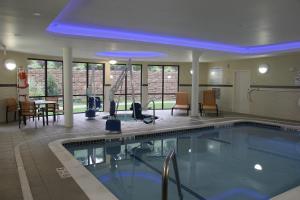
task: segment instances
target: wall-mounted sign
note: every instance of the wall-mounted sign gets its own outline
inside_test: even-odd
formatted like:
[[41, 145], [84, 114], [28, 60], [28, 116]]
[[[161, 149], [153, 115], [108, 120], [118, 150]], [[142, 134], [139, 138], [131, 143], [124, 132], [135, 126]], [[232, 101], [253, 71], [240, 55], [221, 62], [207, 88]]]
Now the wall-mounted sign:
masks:
[[300, 70], [296, 72], [295, 79], [295, 85], [299, 86], [300, 84]]

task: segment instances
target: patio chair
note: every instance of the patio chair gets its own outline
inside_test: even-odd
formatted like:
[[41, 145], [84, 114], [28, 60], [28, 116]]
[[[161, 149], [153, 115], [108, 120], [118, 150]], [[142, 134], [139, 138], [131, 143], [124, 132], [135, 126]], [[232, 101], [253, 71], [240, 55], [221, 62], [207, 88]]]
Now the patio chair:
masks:
[[216, 104], [216, 100], [215, 91], [211, 90], [206, 90], [204, 91], [203, 92], [203, 101], [204, 102], [200, 103], [200, 108], [199, 106], [201, 117], [203, 113], [204, 112], [208, 110], [209, 111], [215, 111], [217, 116], [218, 116], [219, 112], [218, 109], [218, 105]]
[[48, 101], [54, 101], [56, 102], [55, 106], [54, 104], [49, 104], [48, 107], [48, 112], [52, 112], [54, 116], [53, 116], [55, 120], [53, 120], [53, 123], [56, 119], [57, 116], [57, 122], [59, 118], [60, 113], [61, 114], [64, 114], [64, 110], [63, 110], [59, 108], [58, 97], [46, 97], [45, 100]]
[[186, 92], [177, 92], [176, 95], [176, 104], [172, 107], [171, 111], [171, 115], [173, 115], [173, 110], [176, 109], [185, 110], [187, 111], [187, 115], [189, 115], [190, 105], [188, 101], [188, 93]]
[[15, 98], [7, 98], [6, 100], [5, 98], [6, 106], [6, 123], [8, 123], [8, 113], [10, 112], [14, 112], [14, 120], [16, 121], [17, 112], [18, 108], [17, 102]]
[[41, 109], [40, 110], [36, 107], [35, 102], [27, 101], [23, 101], [25, 102], [19, 102], [20, 107], [19, 114], [19, 129], [21, 126], [21, 121], [23, 120], [24, 125], [26, 125], [26, 120], [32, 118], [35, 123], [35, 128], [37, 128], [37, 121], [36, 117], [42, 117], [43, 121], [43, 127], [45, 124], [44, 115], [44, 111], [45, 110]]

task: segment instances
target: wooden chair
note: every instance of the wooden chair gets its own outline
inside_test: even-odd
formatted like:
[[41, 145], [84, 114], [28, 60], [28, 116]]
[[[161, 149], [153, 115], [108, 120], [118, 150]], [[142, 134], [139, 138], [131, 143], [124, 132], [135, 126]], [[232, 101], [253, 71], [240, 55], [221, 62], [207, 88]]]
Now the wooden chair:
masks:
[[171, 111], [171, 115], [173, 115], [173, 111], [174, 109], [187, 110], [187, 115], [189, 115], [190, 106], [189, 104], [188, 97], [188, 93], [184, 92], [177, 92], [176, 95], [176, 104], [172, 107]]
[[207, 110], [211, 111], [215, 111], [217, 116], [218, 116], [219, 112], [218, 109], [218, 105], [216, 103], [215, 91], [211, 90], [205, 90], [207, 91], [203, 91], [203, 101], [204, 102], [200, 103], [200, 113], [202, 117], [202, 113], [206, 111]]
[[36, 117], [42, 117], [43, 121], [43, 127], [45, 124], [44, 115], [44, 111], [45, 110], [41, 109], [39, 111], [34, 102], [29, 101], [25, 101], [23, 102], [19, 102], [20, 107], [19, 114], [19, 129], [20, 127], [22, 118], [23, 120], [24, 125], [26, 125], [26, 121], [28, 117], [30, 120], [31, 116], [35, 122], [35, 126], [37, 129], [37, 121]]
[[8, 113], [10, 112], [14, 112], [14, 119], [16, 122], [16, 119], [18, 108], [17, 102], [15, 98], [7, 98], [6, 100], [5, 98], [6, 106], [6, 123], [8, 123]]
[[50, 101], [56, 101], [56, 105], [50, 104], [48, 106], [48, 112], [52, 112], [54, 116], [52, 117], [54, 117], [54, 121], [56, 120], [56, 116], [58, 120], [59, 113], [60, 114], [64, 114], [64, 110], [62, 110], [59, 108], [58, 97], [46, 97], [45, 100]]

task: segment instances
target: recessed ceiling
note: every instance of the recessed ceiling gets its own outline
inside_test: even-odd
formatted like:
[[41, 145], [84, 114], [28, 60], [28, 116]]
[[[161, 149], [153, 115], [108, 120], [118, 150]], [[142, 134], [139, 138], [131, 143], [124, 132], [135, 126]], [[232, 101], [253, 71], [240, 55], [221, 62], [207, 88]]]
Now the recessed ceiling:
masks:
[[[183, 38], [234, 45], [238, 47], [283, 43], [294, 41], [300, 41], [300, 27], [296, 25], [300, 15], [300, 1], [296, 0], [254, 0], [250, 1], [242, 0], [229, 0], [225, 1], [213, 0], [192, 0], [188, 1], [176, 0], [152, 1], [136, 0], [127, 1], [121, 0], [106, 1], [100, 0], [71, 0], [68, 5], [66, 0], [54, 0], [42, 3], [36, 0], [26, 0], [22, 1], [12, 0], [1, 0], [0, 5], [0, 39], [10, 50], [58, 56], [62, 55], [61, 48], [67, 45], [73, 47], [74, 57], [91, 58], [97, 58], [96, 52], [107, 51], [155, 51], [167, 54], [169, 56], [158, 58], [149, 58], [144, 60], [171, 61], [191, 61], [191, 48], [187, 48], [171, 46], [112, 39], [88, 39], [78, 36], [65, 36], [49, 34], [45, 30], [52, 21], [57, 20], [61, 23], [97, 28], [107, 28], [142, 33]], [[246, 56], [205, 50], [202, 60], [209, 61], [250, 57]], [[40, 13], [40, 16], [35, 16], [34, 13]]]

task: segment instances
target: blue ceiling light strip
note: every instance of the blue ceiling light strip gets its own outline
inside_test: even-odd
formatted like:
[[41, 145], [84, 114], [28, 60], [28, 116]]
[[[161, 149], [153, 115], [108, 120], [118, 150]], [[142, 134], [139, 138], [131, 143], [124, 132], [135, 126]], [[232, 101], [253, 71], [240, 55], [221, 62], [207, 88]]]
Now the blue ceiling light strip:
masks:
[[148, 51], [109, 51], [107, 52], [100, 52], [96, 53], [97, 56], [108, 57], [125, 58], [138, 58], [155, 57], [165, 57], [166, 55], [166, 54], [158, 52]]
[[266, 45], [250, 46], [238, 46], [206, 41], [195, 40], [183, 38], [162, 36], [152, 34], [148, 34], [135, 32], [131, 32], [113, 29], [102, 28], [90, 27], [83, 25], [66, 24], [57, 22], [53, 22], [48, 26], [47, 31], [49, 32], [71, 36], [88, 37], [102, 39], [111, 39], [132, 41], [152, 43], [170, 45], [193, 48], [207, 50], [218, 51], [230, 53], [243, 54], [261, 54], [294, 50], [300, 49], [300, 42], [293, 42], [277, 44]]
[[74, 12], [74, 10], [82, 5], [86, 2], [83, 0], [71, 0], [55, 19], [55, 20], [50, 23], [46, 30], [51, 33], [60, 34], [68, 36], [88, 37], [92, 38], [121, 40], [141, 42], [169, 45], [185, 47], [189, 48], [207, 50], [238, 54], [255, 55], [279, 52], [300, 50], [300, 41], [276, 44], [265, 45], [249, 46], [242, 46], [229, 44], [225, 44], [216, 42], [184, 38], [169, 36], [164, 36], [155, 34], [151, 34], [111, 28], [90, 26], [82, 24], [72, 24], [63, 22], [65, 17], [70, 13]]
[[133, 41], [153, 43], [161, 44], [178, 46], [209, 50], [218, 51], [228, 52], [233, 53], [247, 53], [244, 48], [238, 46], [222, 44], [222, 43], [209, 42], [205, 41], [194, 40], [183, 38], [172, 37], [162, 36], [151, 34], [140, 33], [134, 32], [130, 32], [119, 30], [103, 28], [98, 28], [79, 25], [75, 25], [55, 22], [53, 22], [48, 26], [47, 31], [49, 32], [66, 35], [96, 38], [103, 39], [103, 38], [108, 39], [126, 40]]

